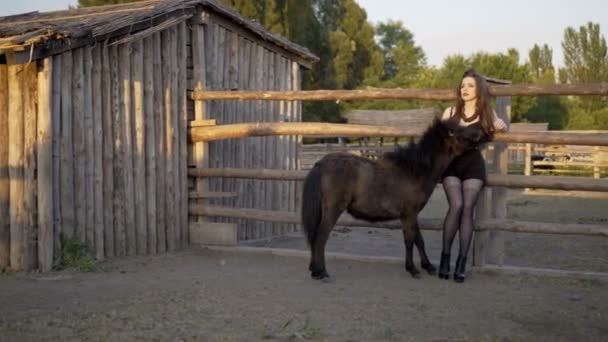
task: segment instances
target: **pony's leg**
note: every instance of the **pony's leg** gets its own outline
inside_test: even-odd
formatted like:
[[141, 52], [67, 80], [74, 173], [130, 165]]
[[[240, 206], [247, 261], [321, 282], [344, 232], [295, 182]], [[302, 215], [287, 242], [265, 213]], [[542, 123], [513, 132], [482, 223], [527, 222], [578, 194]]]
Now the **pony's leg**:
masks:
[[416, 220], [415, 227], [415, 238], [414, 242], [418, 250], [421, 262], [421, 267], [425, 270], [432, 275], [436, 274], [436, 269], [429, 260], [425, 250], [425, 245], [419, 226]]
[[404, 243], [406, 248], [406, 252], [405, 269], [415, 278], [420, 278], [420, 272], [415, 266], [413, 262], [413, 248], [416, 236], [416, 232], [414, 227], [416, 224], [416, 219], [415, 215], [408, 215], [401, 218], [403, 237], [404, 235]]
[[314, 242], [311, 246], [311, 262], [309, 268], [311, 272], [311, 277], [315, 279], [322, 279], [329, 278], [329, 274], [327, 272], [325, 262], [325, 247], [331, 231], [335, 225], [340, 215], [345, 210], [337, 208], [334, 206], [324, 206], [323, 211], [322, 218], [318, 228]]

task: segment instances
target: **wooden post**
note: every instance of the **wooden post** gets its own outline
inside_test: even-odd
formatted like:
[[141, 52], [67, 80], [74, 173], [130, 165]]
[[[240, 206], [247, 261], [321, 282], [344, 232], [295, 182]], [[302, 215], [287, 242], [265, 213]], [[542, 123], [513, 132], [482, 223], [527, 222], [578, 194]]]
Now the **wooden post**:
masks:
[[[494, 231], [489, 234], [487, 261], [493, 264], [502, 265], [504, 261], [504, 232], [500, 231]], [[506, 219], [507, 215], [507, 206], [506, 202], [507, 192], [507, 188], [497, 187], [492, 188], [492, 217], [498, 219]], [[495, 173], [505, 175], [508, 173], [508, 156], [507, 145], [504, 143], [495, 143], [493, 161]], [[510, 97], [499, 97], [496, 101], [496, 114], [509, 126], [510, 124], [510, 115], [511, 101]]]
[[141, 255], [148, 254], [147, 245], [147, 197], [146, 193], [145, 162], [145, 124], [144, 101], [144, 79], [143, 43], [140, 39], [131, 43], [132, 51], [131, 74], [133, 90], [134, 130], [135, 133], [133, 146], [134, 150], [134, 187], [136, 242], [136, 254]]
[[109, 258], [114, 257], [115, 253], [114, 236], [114, 207], [113, 203], [114, 193], [114, 147], [113, 108], [113, 93], [112, 84], [114, 75], [112, 72], [109, 48], [106, 41], [103, 45], [102, 50], [102, 68], [101, 72], [102, 102], [103, 150], [103, 179], [102, 183], [103, 187], [103, 222], [104, 244], [104, 255]]
[[92, 223], [92, 243], [95, 247], [95, 255], [97, 260], [103, 260], [105, 256], [104, 223], [104, 182], [103, 125], [102, 113], [103, 109], [103, 104], [108, 94], [104, 94], [102, 83], [102, 71], [103, 59], [102, 55], [103, 45], [98, 45], [93, 49], [91, 59], [91, 77], [89, 82], [91, 86], [91, 97], [92, 113], [91, 120], [92, 132], [91, 147], [92, 153], [91, 158], [92, 176], [92, 203], [91, 207], [93, 212]]
[[[302, 144], [302, 135], [296, 135], [294, 141], [294, 145], [292, 151], [294, 160], [293, 167], [296, 171], [301, 169], [300, 158], [300, 151]], [[291, 90], [296, 91], [301, 90], [301, 82], [300, 67], [298, 63], [294, 61], [292, 63], [292, 80], [293, 84]], [[292, 192], [294, 199], [293, 198], [294, 211], [300, 210], [300, 197], [301, 191], [300, 186], [301, 182], [293, 182], [293, 187]], [[295, 111], [294, 116], [294, 122], [302, 122], [302, 105], [300, 101], [292, 101], [293, 110]], [[299, 225], [294, 225], [293, 230], [299, 229]]]
[[524, 175], [529, 176], [533, 175], [532, 174], [532, 144], [530, 143], [526, 143], [525, 146], [525, 158], [524, 171]]
[[53, 104], [52, 87], [52, 68], [53, 64], [52, 57], [48, 57], [38, 62], [38, 75], [37, 79], [38, 97], [37, 126], [37, 181], [38, 233], [38, 261], [39, 269], [44, 272], [51, 271], [53, 264], [53, 195], [54, 191], [53, 182], [53, 169], [52, 158], [53, 154], [52, 137], [52, 108]]
[[8, 75], [7, 73], [8, 69], [6, 64], [0, 64], [0, 271], [6, 268], [10, 265], [10, 231], [9, 200], [9, 118], [8, 120], [9, 106]]
[[125, 211], [126, 251], [127, 255], [136, 255], [136, 238], [134, 185], [133, 172], [133, 134], [134, 124], [132, 108], [131, 65], [130, 61], [131, 49], [131, 44], [127, 43], [119, 46], [119, 57], [118, 61], [120, 76], [120, 114], [124, 123], [120, 128], [123, 141], [124, 150], [123, 159], [124, 192], [125, 196], [122, 205], [124, 205]]
[[93, 129], [93, 97], [99, 98], [99, 93], [92, 94], [92, 71], [93, 63], [92, 48], [86, 45], [83, 49], [84, 80], [83, 87], [83, 114], [82, 112], [84, 127], [84, 163], [83, 167], [84, 171], [84, 185], [86, 202], [85, 209], [85, 240], [90, 252], [96, 255], [94, 211], [95, 211], [94, 174], [95, 172], [94, 155], [94, 143], [93, 141], [95, 133]]
[[114, 187], [113, 197], [114, 227], [114, 250], [116, 256], [122, 256], [126, 255], [126, 230], [125, 185], [125, 166], [124, 156], [125, 152], [124, 139], [124, 116], [122, 112], [121, 97], [122, 78], [119, 65], [121, 61], [119, 58], [119, 46], [115, 45], [110, 48], [110, 56], [111, 80], [113, 129], [114, 155], [113, 165]]
[[25, 249], [24, 262], [26, 270], [32, 270], [37, 268], [37, 242], [38, 238], [36, 212], [37, 212], [37, 200], [36, 163], [37, 109], [36, 105], [37, 93], [37, 62], [25, 64], [23, 79], [24, 83], [23, 94], [24, 126], [24, 177], [23, 181], [24, 201], [24, 247]]
[[[192, 29], [192, 44], [193, 70], [194, 90], [206, 90], [206, 83], [205, 70], [207, 66], [206, 61], [205, 32], [208, 26], [202, 25], [195, 25]], [[194, 143], [193, 152], [193, 159], [194, 163], [197, 168], [209, 168], [209, 163], [208, 157], [209, 153], [209, 147], [207, 142]], [[194, 116], [195, 120], [204, 120], [209, 119], [206, 108], [206, 103], [203, 101], [194, 101]], [[197, 192], [209, 192], [209, 187], [208, 179], [203, 178], [197, 178], [195, 181], [195, 188]], [[208, 200], [202, 199], [195, 201], [202, 205], [208, 204]], [[198, 222], [206, 221], [206, 217], [197, 217]]]
[[601, 175], [600, 170], [599, 163], [600, 165], [600, 147], [596, 145], [593, 149], [593, 159], [594, 163], [593, 170], [593, 176], [595, 179], [599, 179]]
[[164, 71], [164, 66], [161, 56], [165, 50], [162, 45], [164, 42], [161, 37], [161, 33], [158, 33], [153, 36], [153, 60], [155, 85], [154, 92], [154, 114], [155, 126], [157, 166], [156, 171], [157, 180], [156, 191], [156, 198], [157, 220], [156, 224], [157, 232], [157, 252], [164, 253], [167, 247], [166, 238], [166, 210], [165, 206], [166, 196], [166, 151], [165, 147], [166, 135], [164, 97]]
[[157, 185], [156, 169], [157, 163], [156, 155], [157, 145], [156, 139], [155, 110], [154, 105], [155, 97], [154, 58], [154, 37], [148, 37], [144, 39], [144, 53], [143, 57], [144, 75], [144, 105], [146, 144], [145, 148], [146, 158], [146, 168], [145, 172], [146, 180], [147, 202], [147, 245], [148, 253], [153, 254], [157, 254], [157, 229], [156, 231], [157, 217], [156, 215], [157, 209], [156, 203], [157, 199], [157, 193], [156, 189]]
[[162, 35], [163, 43], [162, 53], [163, 65], [164, 102], [165, 106], [166, 148], [166, 201], [165, 199], [166, 215], [167, 247], [168, 251], [176, 251], [176, 225], [178, 216], [176, 210], [176, 171], [175, 163], [178, 157], [177, 142], [177, 99], [176, 95], [177, 87], [177, 59], [176, 28], [171, 28], [164, 31]]
[[60, 237], [62, 233], [61, 214], [61, 177], [60, 173], [61, 167], [61, 107], [62, 85], [62, 55], [53, 55], [52, 78], [52, 113], [51, 117], [52, 123], [52, 156], [53, 178], [52, 182], [53, 186], [53, 255], [59, 256], [61, 249], [61, 241]]
[[187, 95], [187, 45], [188, 41], [186, 24], [185, 22], [178, 25], [177, 44], [177, 62], [178, 66], [177, 85], [177, 92], [178, 110], [175, 114], [178, 120], [178, 144], [177, 169], [176, 175], [179, 187], [178, 208], [178, 228], [179, 234], [177, 238], [179, 248], [182, 248], [188, 244], [188, 178], [187, 174], [188, 164], [188, 139], [187, 124], [188, 120]]
[[74, 159], [73, 140], [72, 91], [73, 59], [72, 50], [62, 54], [62, 72], [61, 77], [62, 81], [61, 98], [61, 161], [60, 168], [61, 182], [60, 188], [61, 194], [61, 231], [67, 238], [71, 238], [75, 232], [75, 207], [74, 184]]
[[86, 197], [85, 178], [86, 156], [85, 152], [84, 97], [84, 57], [83, 48], [74, 49], [73, 60], [72, 106], [73, 110], [72, 115], [73, 128], [72, 132], [74, 155], [74, 177], [75, 215], [76, 223], [75, 230], [76, 236], [80, 242], [85, 243], [86, 239]]
[[24, 181], [24, 115], [23, 100], [24, 84], [23, 79], [24, 73], [24, 69], [23, 65], [8, 65], [8, 94], [9, 98], [8, 105], [8, 138], [9, 192], [10, 248], [10, 265], [12, 269], [17, 271], [24, 270], [26, 266], [24, 258], [25, 249], [24, 242], [24, 191], [23, 187]]

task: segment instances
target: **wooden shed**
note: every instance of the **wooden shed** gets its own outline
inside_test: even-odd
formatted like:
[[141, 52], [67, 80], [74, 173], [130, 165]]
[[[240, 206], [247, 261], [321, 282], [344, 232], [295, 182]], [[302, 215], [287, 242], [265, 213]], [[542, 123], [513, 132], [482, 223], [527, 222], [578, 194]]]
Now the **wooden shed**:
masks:
[[[306, 49], [266, 30], [258, 24], [210, 0], [149, 0], [128, 4], [43, 13], [36, 12], [0, 18], [0, 269], [7, 267], [15, 270], [50, 269], [54, 260], [60, 256], [61, 236], [79, 239], [99, 259], [116, 256], [153, 254], [176, 250], [188, 244], [188, 201], [212, 197], [216, 193], [239, 192], [239, 197], [216, 200], [256, 208], [295, 208], [295, 185], [290, 183], [270, 185], [257, 181], [218, 180], [195, 185], [187, 176], [187, 167], [248, 167], [293, 169], [297, 167], [297, 138], [257, 138], [188, 145], [188, 125], [209, 125], [254, 121], [301, 121], [301, 110], [299, 102], [221, 101], [195, 104], [187, 94], [194, 89], [231, 90], [300, 90], [300, 66], [308, 67], [319, 59]], [[276, 227], [240, 222], [239, 238], [261, 237], [276, 233]]]

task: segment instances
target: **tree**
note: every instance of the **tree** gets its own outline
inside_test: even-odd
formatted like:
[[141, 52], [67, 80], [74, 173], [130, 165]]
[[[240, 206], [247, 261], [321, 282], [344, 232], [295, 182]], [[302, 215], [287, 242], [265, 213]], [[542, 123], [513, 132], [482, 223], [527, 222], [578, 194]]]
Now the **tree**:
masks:
[[391, 79], [401, 72], [400, 78], [412, 78], [411, 75], [418, 73], [425, 62], [425, 55], [422, 49], [414, 44], [414, 35], [404, 27], [401, 21], [388, 20], [386, 23], [380, 22], [375, 28], [376, 32], [375, 34], [380, 50], [384, 56], [384, 80]]
[[[600, 32], [600, 25], [590, 22], [585, 26], [581, 26], [578, 31], [571, 27], [565, 28], [563, 44], [565, 68], [560, 69], [560, 81], [571, 83], [592, 83], [608, 81], [608, 51], [605, 38]], [[604, 127], [606, 116], [606, 108], [608, 104], [608, 96], [580, 96], [571, 99], [570, 114], [567, 127], [571, 129], [583, 129]]]
[[535, 83], [548, 84], [555, 84], [555, 70], [553, 66], [552, 59], [552, 51], [547, 44], [544, 44], [542, 48], [536, 44], [529, 52], [529, 60], [530, 70], [534, 79]]

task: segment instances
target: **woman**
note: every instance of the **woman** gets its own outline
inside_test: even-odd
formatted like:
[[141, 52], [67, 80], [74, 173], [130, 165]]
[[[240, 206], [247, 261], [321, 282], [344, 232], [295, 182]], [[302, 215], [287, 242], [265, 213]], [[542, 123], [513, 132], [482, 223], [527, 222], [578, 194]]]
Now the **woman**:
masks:
[[[455, 282], [463, 282], [465, 278], [465, 270], [467, 257], [473, 234], [474, 222], [474, 210], [478, 195], [484, 184], [486, 177], [485, 164], [478, 146], [455, 159], [449, 166], [442, 176], [442, 182], [449, 204], [449, 208], [444, 221], [443, 232], [443, 243], [440, 266], [438, 274], [439, 278], [448, 279], [450, 270], [450, 256], [452, 243], [457, 231], [459, 231], [460, 243], [460, 248], [453, 275]], [[456, 106], [448, 108], [443, 113], [442, 120], [457, 120], [461, 126], [479, 125], [485, 134], [481, 142], [486, 142], [491, 140], [495, 131], [507, 131], [505, 122], [498, 118], [490, 103], [491, 99], [486, 81], [472, 68], [465, 71], [457, 91], [457, 99]]]

